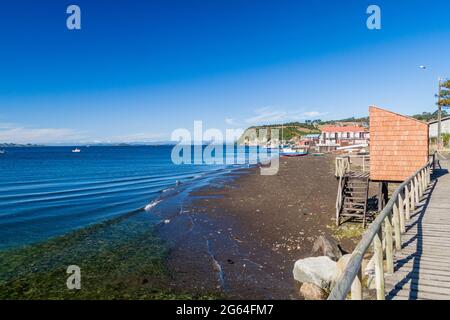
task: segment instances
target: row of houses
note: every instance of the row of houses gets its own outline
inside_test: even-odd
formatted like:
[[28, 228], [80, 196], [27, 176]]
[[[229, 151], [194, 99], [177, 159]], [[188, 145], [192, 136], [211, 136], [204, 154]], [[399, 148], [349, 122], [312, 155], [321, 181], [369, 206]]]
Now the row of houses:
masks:
[[368, 129], [362, 126], [352, 125], [354, 126], [326, 126], [321, 128], [321, 134], [309, 134], [303, 137], [298, 143], [299, 146], [314, 147], [318, 151], [331, 151], [343, 147], [360, 145], [362, 147], [366, 147], [368, 144], [370, 135]]
[[[321, 127], [321, 134], [309, 134], [302, 137], [297, 143], [299, 146], [306, 147], [315, 147], [316, 150], [327, 151], [332, 151], [340, 148], [344, 148], [350, 146], [359, 146], [364, 147], [369, 144], [370, 136], [369, 128], [359, 125], [353, 124], [351, 125], [327, 126]], [[433, 140], [437, 138], [438, 132], [438, 120], [429, 121], [429, 138]], [[450, 134], [450, 116], [441, 119], [441, 130], [442, 134]]]

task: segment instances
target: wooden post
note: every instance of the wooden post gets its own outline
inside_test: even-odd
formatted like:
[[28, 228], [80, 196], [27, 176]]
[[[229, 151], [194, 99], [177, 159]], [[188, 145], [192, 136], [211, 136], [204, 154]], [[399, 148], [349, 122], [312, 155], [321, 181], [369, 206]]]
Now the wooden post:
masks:
[[362, 300], [362, 269], [360, 266], [360, 268], [357, 275], [354, 280], [351, 287], [351, 296], [352, 300]]
[[401, 231], [399, 215], [399, 211], [397, 207], [397, 204], [394, 204], [393, 209], [393, 223], [395, 234], [395, 247], [397, 251], [400, 251], [401, 249]]
[[427, 168], [426, 167], [423, 171], [423, 179], [424, 189], [423, 187], [424, 192], [424, 194], [427, 189], [428, 184], [427, 180], [428, 180], [427, 176], [428, 176], [427, 172]]
[[386, 182], [379, 182], [378, 199], [378, 211], [381, 212], [385, 206], [389, 199], [388, 196], [388, 183]]
[[421, 176], [422, 180], [421, 178], [422, 186], [422, 196], [425, 193], [426, 189], [425, 173], [425, 169], [421, 171]]
[[418, 179], [416, 175], [414, 178], [414, 184], [415, 200], [415, 204], [418, 204], [420, 201], [419, 191], [418, 187], [419, 189]]
[[406, 230], [405, 225], [404, 208], [404, 205], [403, 198], [400, 191], [398, 198], [398, 201], [399, 217], [401, 231], [403, 234]]
[[411, 180], [410, 200], [411, 198], [411, 211], [414, 212], [415, 210], [415, 192], [414, 179]]
[[342, 176], [339, 177], [338, 190], [336, 202], [336, 226], [339, 227], [340, 221], [340, 213], [342, 205], [343, 184], [343, 179], [346, 179]]
[[405, 207], [406, 211], [405, 212], [405, 216], [406, 220], [410, 220], [410, 211], [411, 207], [410, 202], [410, 194], [409, 190], [408, 185], [405, 185], [404, 193], [405, 195]]
[[391, 213], [384, 219], [385, 225], [385, 240], [386, 260], [387, 268], [386, 272], [389, 274], [393, 274], [394, 272], [393, 251], [393, 234], [392, 221], [391, 223], [392, 218], [392, 214]]
[[380, 182], [378, 184], [378, 192], [377, 196], [378, 208], [378, 212], [381, 212], [383, 209], [383, 184], [384, 183]]
[[423, 188], [422, 175], [422, 171], [420, 171], [417, 177], [418, 181], [418, 191], [419, 195], [418, 199], [420, 199], [423, 195]]
[[379, 231], [375, 236], [373, 241], [375, 261], [375, 278], [376, 290], [377, 300], [385, 300], [384, 283], [383, 257], [383, 253], [381, 235], [381, 227]]

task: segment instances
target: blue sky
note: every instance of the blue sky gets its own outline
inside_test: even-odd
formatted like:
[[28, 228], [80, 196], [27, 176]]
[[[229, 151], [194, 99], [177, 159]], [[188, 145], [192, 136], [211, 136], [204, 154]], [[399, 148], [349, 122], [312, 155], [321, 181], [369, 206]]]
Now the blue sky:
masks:
[[[1, 3], [0, 17], [0, 142], [63, 143], [153, 141], [169, 139], [172, 131], [178, 128], [192, 129], [194, 120], [203, 120], [205, 128], [244, 128], [253, 124], [312, 119], [330, 119], [367, 115], [368, 106], [373, 104], [406, 114], [433, 110], [438, 76], [450, 77], [450, 18], [450, 2], [446, 0], [346, 1], [229, 0], [85, 1], [15, 0]], [[66, 27], [66, 7], [75, 3], [81, 7], [81, 30], [70, 31]], [[366, 9], [372, 3], [381, 7], [382, 30], [368, 30], [366, 26]], [[419, 65], [427, 65], [427, 70], [420, 69]]]

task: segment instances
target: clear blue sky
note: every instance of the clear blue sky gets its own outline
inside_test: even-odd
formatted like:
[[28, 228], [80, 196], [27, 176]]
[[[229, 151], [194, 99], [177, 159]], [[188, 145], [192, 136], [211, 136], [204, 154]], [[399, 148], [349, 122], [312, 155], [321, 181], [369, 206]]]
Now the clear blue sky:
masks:
[[[446, 0], [345, 1], [227, 0], [87, 1], [13, 0], [1, 2], [0, 15], [0, 142], [74, 143], [100, 141], [146, 141], [167, 140], [175, 128], [192, 128], [194, 120], [203, 120], [206, 128], [244, 128], [250, 124], [322, 118], [328, 119], [367, 115], [368, 105], [373, 104], [407, 114], [433, 110], [438, 76], [450, 77], [450, 2]], [[66, 28], [66, 8], [70, 3], [81, 6], [82, 30], [70, 31]], [[366, 28], [366, 8], [371, 4], [380, 5], [382, 15], [382, 30], [371, 31]], [[427, 65], [427, 70], [420, 69], [419, 65]]]

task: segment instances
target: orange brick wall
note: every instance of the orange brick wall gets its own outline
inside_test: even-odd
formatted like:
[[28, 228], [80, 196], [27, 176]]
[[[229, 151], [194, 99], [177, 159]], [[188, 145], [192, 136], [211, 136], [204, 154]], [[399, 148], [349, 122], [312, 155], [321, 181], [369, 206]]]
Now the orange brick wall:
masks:
[[370, 170], [370, 176], [372, 180], [387, 181], [403, 181], [426, 163], [428, 159], [428, 124], [417, 120], [375, 107], [369, 107], [370, 123], [370, 155], [371, 159]]

